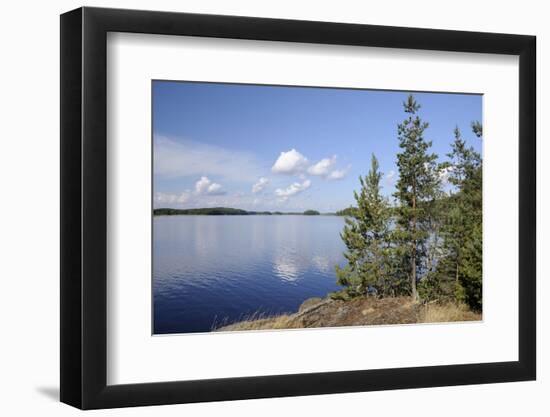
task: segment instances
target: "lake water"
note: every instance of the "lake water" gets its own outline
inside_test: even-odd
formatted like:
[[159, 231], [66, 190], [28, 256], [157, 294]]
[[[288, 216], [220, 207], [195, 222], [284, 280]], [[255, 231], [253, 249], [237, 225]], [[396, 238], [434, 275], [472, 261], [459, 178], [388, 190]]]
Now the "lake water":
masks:
[[339, 236], [344, 224], [344, 218], [335, 216], [295, 216], [291, 215], [255, 216], [158, 216], [154, 217], [153, 268], [154, 334], [206, 332], [223, 322], [231, 323], [256, 313], [270, 315], [297, 311], [301, 303], [308, 298], [325, 296], [328, 292], [338, 290], [334, 267], [346, 263], [343, 256], [344, 246]]

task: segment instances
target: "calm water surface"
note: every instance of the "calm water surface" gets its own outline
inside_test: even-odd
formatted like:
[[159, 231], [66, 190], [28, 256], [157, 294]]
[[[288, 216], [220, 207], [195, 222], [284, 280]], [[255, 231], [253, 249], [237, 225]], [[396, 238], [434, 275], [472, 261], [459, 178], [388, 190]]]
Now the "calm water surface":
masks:
[[311, 297], [324, 296], [329, 292], [338, 289], [334, 268], [336, 264], [344, 265], [344, 246], [339, 236], [344, 224], [344, 218], [335, 216], [158, 216], [154, 218], [153, 270], [154, 334], [205, 332], [222, 323], [232, 323], [255, 313], [272, 314], [295, 312], [304, 300]]

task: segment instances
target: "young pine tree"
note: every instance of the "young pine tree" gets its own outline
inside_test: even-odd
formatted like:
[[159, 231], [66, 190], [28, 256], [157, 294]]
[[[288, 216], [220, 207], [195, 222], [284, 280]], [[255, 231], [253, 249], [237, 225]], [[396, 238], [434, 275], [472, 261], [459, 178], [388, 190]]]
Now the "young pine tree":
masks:
[[361, 188], [359, 192], [354, 192], [357, 207], [353, 212], [353, 216], [346, 217], [345, 224], [341, 237], [348, 249], [344, 254], [348, 264], [343, 268], [335, 267], [339, 285], [346, 287], [347, 294], [352, 296], [365, 294], [369, 286], [376, 287], [380, 295], [384, 295], [390, 277], [388, 272], [389, 230], [390, 215], [388, 202], [380, 193], [380, 180], [382, 175], [379, 170], [377, 158], [372, 154], [370, 170], [365, 178], [359, 177]]
[[[472, 147], [468, 147], [457, 126], [454, 130], [454, 141], [452, 145], [451, 152], [447, 155], [450, 160], [449, 169], [449, 183], [455, 188], [448, 200], [448, 209], [446, 213], [446, 219], [443, 229], [448, 255], [446, 262], [455, 281], [455, 298], [459, 301], [464, 301], [464, 288], [461, 282], [461, 270], [463, 266], [465, 249], [468, 241], [471, 237], [474, 224], [478, 220], [475, 214], [476, 208], [472, 205], [473, 189], [476, 174], [481, 165], [481, 157]], [[476, 126], [481, 130], [480, 125]]]
[[[461, 185], [459, 194], [465, 209], [464, 215], [467, 226], [465, 240], [459, 272], [459, 278], [463, 292], [463, 299], [473, 310], [481, 310], [482, 306], [482, 194], [482, 160], [480, 155], [471, 149], [471, 162], [466, 175]], [[478, 121], [471, 124], [473, 131], [477, 137], [482, 138], [482, 126]]]
[[[481, 181], [482, 165], [481, 155], [475, 151], [473, 147], [468, 147], [457, 126], [454, 131], [454, 140], [451, 146], [451, 152], [447, 154], [449, 162], [445, 163], [449, 182], [452, 186], [448, 197], [443, 201], [444, 205], [443, 215], [444, 219], [441, 232], [444, 237], [445, 255], [438, 264], [437, 268], [439, 276], [452, 280], [454, 288], [452, 298], [459, 302], [465, 302], [472, 308], [481, 309], [481, 276], [482, 236], [481, 232], [482, 218], [482, 185]], [[476, 136], [481, 137], [482, 133], [482, 125], [478, 123], [472, 123], [472, 130]]]
[[406, 263], [403, 268], [408, 277], [410, 284], [410, 293], [414, 301], [418, 299], [417, 288], [418, 275], [422, 263], [425, 259], [425, 251], [427, 240], [429, 236], [427, 225], [430, 217], [431, 207], [434, 203], [439, 192], [440, 186], [439, 173], [436, 162], [437, 155], [429, 152], [432, 144], [424, 138], [424, 132], [428, 127], [428, 123], [422, 121], [418, 115], [420, 106], [411, 94], [403, 104], [408, 117], [398, 126], [398, 136], [400, 151], [397, 155], [397, 164], [399, 172], [399, 179], [396, 185], [397, 190], [394, 194], [399, 204], [397, 210], [397, 223], [394, 234], [398, 246], [397, 250], [401, 253], [403, 259]]
[[[444, 262], [449, 258], [447, 255], [448, 251], [444, 231], [444, 226], [446, 219], [445, 214], [454, 207], [449, 204], [448, 198], [443, 193], [432, 203], [428, 205], [430, 212], [426, 230], [428, 234], [425, 253], [426, 259], [422, 279], [419, 283], [418, 288], [419, 297], [424, 301], [449, 301], [454, 299], [455, 289], [455, 281], [451, 278], [453, 273], [449, 273], [449, 266]], [[439, 171], [443, 174], [446, 171]]]

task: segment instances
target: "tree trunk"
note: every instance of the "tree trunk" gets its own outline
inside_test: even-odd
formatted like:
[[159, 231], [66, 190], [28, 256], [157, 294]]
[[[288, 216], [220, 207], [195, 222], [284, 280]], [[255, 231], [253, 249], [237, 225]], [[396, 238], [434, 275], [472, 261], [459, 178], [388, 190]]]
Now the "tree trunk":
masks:
[[416, 230], [416, 184], [413, 179], [413, 187], [412, 204], [413, 214], [412, 219], [413, 243], [411, 261], [411, 294], [413, 301], [417, 301], [418, 297], [417, 295], [416, 282], [416, 253], [417, 249]]
[[413, 254], [412, 252], [411, 263], [412, 272], [411, 277], [411, 284], [412, 292], [411, 294], [413, 301], [416, 301], [418, 297], [417, 295], [416, 282], [416, 238], [414, 241]]
[[459, 299], [459, 263], [458, 259], [457, 259], [455, 271], [455, 301], [458, 305]]

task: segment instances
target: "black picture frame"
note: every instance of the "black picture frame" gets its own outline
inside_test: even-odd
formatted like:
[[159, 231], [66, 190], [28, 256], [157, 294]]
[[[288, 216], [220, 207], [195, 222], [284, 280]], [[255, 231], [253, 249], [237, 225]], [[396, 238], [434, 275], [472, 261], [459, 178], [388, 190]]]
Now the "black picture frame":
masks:
[[[85, 7], [63, 14], [61, 18], [61, 332], [61, 401], [82, 409], [89, 409], [305, 395], [534, 380], [536, 376], [536, 43], [535, 36], [440, 30], [196, 14], [93, 8]], [[505, 362], [265, 376], [107, 386], [107, 284], [107, 180], [106, 41], [108, 32], [121, 32], [344, 45], [516, 55], [519, 59], [519, 295], [519, 361]]]

